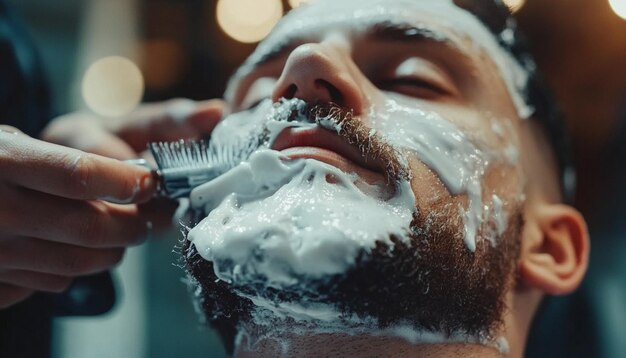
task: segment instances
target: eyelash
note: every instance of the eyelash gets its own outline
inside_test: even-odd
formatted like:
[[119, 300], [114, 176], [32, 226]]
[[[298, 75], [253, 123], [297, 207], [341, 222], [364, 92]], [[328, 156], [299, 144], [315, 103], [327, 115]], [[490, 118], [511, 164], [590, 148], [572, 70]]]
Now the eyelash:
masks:
[[[393, 91], [407, 95], [422, 98], [432, 98], [449, 95], [449, 92], [440, 86], [432, 82], [418, 78], [412, 77], [400, 77], [396, 78], [392, 78], [384, 80], [378, 82], [378, 87], [384, 90]], [[249, 104], [244, 110], [249, 111], [254, 109], [269, 97], [262, 97]], [[407, 93], [410, 91], [400, 91], [397, 89], [392, 88], [399, 85], [402, 86], [410, 86], [422, 91], [418, 93]], [[428, 93], [423, 93], [423, 89], [430, 92]]]
[[384, 90], [393, 91], [395, 86], [410, 86], [418, 90], [426, 90], [431, 93], [402, 93], [407, 91], [399, 91], [396, 88], [395, 91], [408, 95], [412, 95], [416, 97], [428, 97], [426, 98], [449, 95], [449, 92], [443, 88], [441, 86], [429, 81], [412, 77], [401, 77], [397, 78], [394, 78], [383, 80], [378, 83], [378, 87]]

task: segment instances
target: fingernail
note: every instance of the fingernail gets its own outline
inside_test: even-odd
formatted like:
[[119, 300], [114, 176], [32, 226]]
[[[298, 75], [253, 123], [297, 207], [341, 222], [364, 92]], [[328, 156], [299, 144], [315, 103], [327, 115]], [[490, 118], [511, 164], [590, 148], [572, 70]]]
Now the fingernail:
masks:
[[137, 178], [135, 184], [132, 189], [130, 196], [124, 198], [109, 196], [100, 197], [99, 200], [101, 200], [116, 204], [129, 204], [134, 202], [140, 194], [146, 191], [153, 191], [156, 184], [151, 171], [145, 168], [146, 172], [141, 178]]
[[156, 181], [152, 172], [150, 170], [147, 174], [142, 177], [140, 187], [142, 191], [150, 190], [154, 190], [156, 186]]
[[0, 125], [0, 133], [4, 133], [16, 135], [18, 135], [22, 132], [17, 129], [13, 127], [5, 125]]

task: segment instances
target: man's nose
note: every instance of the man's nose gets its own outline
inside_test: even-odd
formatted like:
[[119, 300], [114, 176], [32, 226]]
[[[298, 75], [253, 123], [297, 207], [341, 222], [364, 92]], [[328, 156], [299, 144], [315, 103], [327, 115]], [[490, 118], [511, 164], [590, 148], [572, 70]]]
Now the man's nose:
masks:
[[274, 102], [283, 97], [288, 99], [298, 98], [311, 103], [327, 103], [331, 102], [340, 106], [353, 110], [356, 115], [360, 114], [363, 109], [363, 96], [361, 91], [340, 55], [320, 44], [306, 44], [298, 47], [289, 55], [282, 73], [273, 91], [272, 98]]

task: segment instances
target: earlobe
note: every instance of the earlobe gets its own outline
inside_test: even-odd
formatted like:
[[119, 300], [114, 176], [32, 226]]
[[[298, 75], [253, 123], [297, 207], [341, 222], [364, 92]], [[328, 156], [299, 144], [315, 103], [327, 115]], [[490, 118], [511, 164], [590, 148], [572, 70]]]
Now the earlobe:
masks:
[[543, 204], [528, 216], [522, 239], [522, 246], [519, 266], [520, 272], [520, 278], [525, 285], [536, 288], [548, 294], [555, 295], [567, 294], [575, 290], [583, 279], [588, 264], [589, 246], [589, 238], [585, 222], [580, 213], [571, 207], [559, 204]]

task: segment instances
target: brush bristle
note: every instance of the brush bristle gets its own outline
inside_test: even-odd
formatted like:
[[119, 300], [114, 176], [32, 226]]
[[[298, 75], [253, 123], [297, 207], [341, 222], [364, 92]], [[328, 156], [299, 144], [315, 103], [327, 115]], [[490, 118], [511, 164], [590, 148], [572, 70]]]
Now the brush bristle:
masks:
[[187, 141], [182, 140], [175, 142], [166, 142], [150, 143], [149, 147], [160, 170], [187, 168], [194, 168], [201, 166], [212, 165], [216, 160], [209, 155], [209, 144], [205, 141]]
[[194, 188], [207, 182], [228, 171], [249, 158], [252, 152], [259, 147], [259, 140], [246, 140], [240, 137], [240, 140], [231, 142], [227, 145], [220, 145], [210, 146], [207, 141], [182, 140], [175, 142], [164, 142], [150, 143], [148, 147], [153, 155], [158, 167], [158, 172], [161, 182], [160, 195], [172, 198], [177, 198], [185, 196]]
[[153, 155], [158, 167], [163, 173], [173, 169], [178, 170], [189, 170], [203, 168], [210, 168], [214, 171], [226, 172], [248, 158], [254, 150], [258, 149], [258, 140], [241, 138], [233, 142], [228, 145], [210, 146], [208, 142], [204, 140], [182, 140], [174, 142], [162, 142], [150, 143], [148, 146]]

